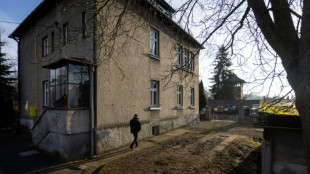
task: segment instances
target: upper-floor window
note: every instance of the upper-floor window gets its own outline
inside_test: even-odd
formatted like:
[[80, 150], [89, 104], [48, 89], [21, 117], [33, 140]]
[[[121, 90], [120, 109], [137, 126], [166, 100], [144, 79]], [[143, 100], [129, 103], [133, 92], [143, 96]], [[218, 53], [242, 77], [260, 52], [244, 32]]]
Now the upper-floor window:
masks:
[[189, 51], [186, 49], [184, 49], [184, 69], [188, 70], [189, 68]]
[[183, 88], [181, 85], [177, 87], [177, 106], [181, 107], [182, 105], [183, 107]]
[[194, 88], [190, 88], [190, 104], [191, 106], [195, 106], [194, 97]]
[[50, 70], [50, 83], [49, 87], [50, 91], [50, 101], [49, 103], [50, 107], [61, 107], [74, 108], [89, 107], [89, 78], [88, 67], [79, 65], [71, 64], [70, 63], [65, 66]]
[[153, 56], [159, 57], [159, 35], [158, 31], [154, 30], [155, 29], [150, 29], [150, 54]]
[[194, 72], [195, 68], [195, 62], [194, 55], [191, 51], [190, 54], [190, 71]]
[[86, 11], [83, 11], [82, 14], [82, 36], [84, 39], [87, 35], [86, 30], [86, 25], [87, 21], [86, 16]]
[[159, 81], [156, 81], [152, 80], [151, 83], [151, 106], [159, 106]]
[[63, 26], [63, 43], [64, 45], [68, 44], [69, 38], [69, 28], [68, 23], [65, 23]]
[[51, 33], [51, 52], [53, 52], [55, 48], [55, 39], [54, 41], [55, 37], [54, 31], [52, 32]]
[[177, 45], [177, 63], [178, 67], [181, 67], [182, 65], [182, 61], [183, 63], [182, 58], [183, 58], [182, 53], [182, 46], [181, 45]]
[[43, 38], [42, 41], [42, 56], [47, 56], [48, 54], [48, 37], [47, 36]]

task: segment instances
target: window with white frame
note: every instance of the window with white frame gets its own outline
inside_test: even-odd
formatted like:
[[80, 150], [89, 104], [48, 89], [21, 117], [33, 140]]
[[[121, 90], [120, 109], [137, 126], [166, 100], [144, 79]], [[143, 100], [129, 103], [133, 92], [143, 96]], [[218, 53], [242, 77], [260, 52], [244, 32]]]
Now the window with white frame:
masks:
[[194, 88], [190, 88], [190, 104], [191, 106], [195, 106], [194, 97]]
[[48, 54], [48, 37], [47, 36], [43, 38], [42, 41], [42, 56], [47, 56]]
[[159, 106], [159, 81], [156, 81], [152, 80], [151, 83], [151, 106]]
[[48, 81], [43, 81], [43, 91], [44, 95], [43, 93], [44, 99], [44, 106], [49, 106], [49, 90]]
[[155, 29], [150, 29], [150, 54], [153, 56], [159, 57], [159, 35], [158, 31], [154, 30]]
[[194, 62], [195, 58], [194, 60], [194, 55], [191, 51], [190, 53], [190, 71], [194, 72], [195, 68], [194, 70], [195, 66], [195, 60]]
[[183, 88], [180, 84], [177, 88], [177, 106], [179, 107], [183, 106]]
[[189, 68], [189, 51], [186, 49], [184, 49], [184, 69], [188, 70]]
[[68, 23], [65, 23], [63, 26], [63, 43], [64, 45], [68, 44], [69, 36], [69, 32]]
[[182, 53], [182, 46], [181, 45], [177, 45], [177, 63], [178, 67], [181, 67], [182, 65], [182, 56], [183, 58]]

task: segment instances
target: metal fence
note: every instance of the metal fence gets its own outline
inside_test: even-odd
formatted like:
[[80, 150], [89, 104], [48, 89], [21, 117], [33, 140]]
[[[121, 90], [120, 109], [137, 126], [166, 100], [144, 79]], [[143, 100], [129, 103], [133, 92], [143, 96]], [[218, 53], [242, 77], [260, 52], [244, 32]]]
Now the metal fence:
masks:
[[238, 114], [229, 113], [225, 113], [217, 112], [219, 113], [215, 112], [211, 112], [211, 119], [214, 120], [225, 120], [238, 121]]

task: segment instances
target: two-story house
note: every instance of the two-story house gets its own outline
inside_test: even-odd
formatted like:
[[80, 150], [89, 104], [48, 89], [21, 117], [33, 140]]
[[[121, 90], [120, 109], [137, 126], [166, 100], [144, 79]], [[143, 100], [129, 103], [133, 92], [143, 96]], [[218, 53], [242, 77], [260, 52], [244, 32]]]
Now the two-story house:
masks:
[[145, 138], [186, 125], [192, 124], [199, 121], [198, 98], [198, 51], [203, 48], [195, 39], [176, 24], [171, 17], [175, 10], [163, 0], [136, 0], [132, 1], [122, 0], [99, 1], [95, 0], [44, 0], [16, 29], [10, 36], [18, 42], [19, 116], [19, 123], [32, 129], [33, 143], [39, 147], [51, 151], [56, 151], [68, 159], [77, 159], [129, 144], [132, 140], [129, 127], [129, 120], [137, 113], [143, 126], [138, 138]]

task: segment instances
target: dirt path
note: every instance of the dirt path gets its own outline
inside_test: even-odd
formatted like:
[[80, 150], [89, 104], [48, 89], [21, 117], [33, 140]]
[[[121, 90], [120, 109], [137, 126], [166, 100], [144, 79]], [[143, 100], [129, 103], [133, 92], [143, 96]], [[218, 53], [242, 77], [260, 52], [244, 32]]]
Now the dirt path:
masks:
[[151, 148], [145, 149], [122, 158], [115, 160], [105, 164], [99, 173], [122, 173], [126, 170], [126, 173], [259, 173], [259, 152], [260, 142], [254, 140], [259, 140], [262, 135], [262, 130], [246, 125], [231, 124], [218, 129], [202, 128], [198, 128], [194, 131], [191, 131], [184, 134], [162, 142]]
[[130, 151], [128, 146], [103, 154], [94, 159], [89, 160], [63, 166], [57, 166], [45, 172], [61, 174], [64, 173], [90, 173], [94, 174], [99, 173], [113, 173], [118, 174], [129, 173], [139, 173], [143, 174], [156, 173], [182, 173], [186, 174], [195, 173], [260, 173], [260, 168], [259, 164], [260, 154], [259, 148], [262, 137], [262, 129], [254, 128], [252, 125], [240, 124], [230, 121], [203, 121], [197, 124], [187, 127], [180, 128], [145, 140], [139, 140], [141, 146]]

